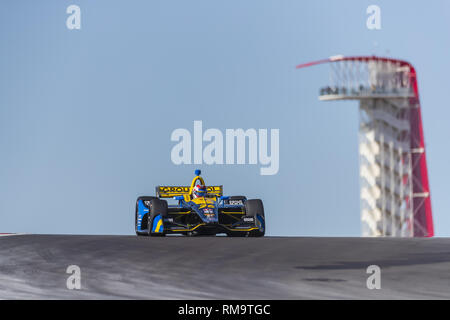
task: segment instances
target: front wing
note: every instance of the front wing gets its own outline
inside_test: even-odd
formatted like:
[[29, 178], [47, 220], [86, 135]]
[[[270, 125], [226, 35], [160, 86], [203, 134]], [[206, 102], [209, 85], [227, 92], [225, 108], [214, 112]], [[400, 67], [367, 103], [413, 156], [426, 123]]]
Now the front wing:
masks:
[[246, 233], [258, 230], [259, 228], [258, 222], [252, 217], [247, 217], [244, 212], [243, 207], [225, 208], [219, 208], [219, 223], [206, 223], [202, 221], [195, 211], [189, 209], [177, 207], [169, 207], [168, 216], [162, 220], [162, 225], [160, 224], [159, 228], [154, 228], [160, 232], [166, 234], [188, 234], [209, 235], [222, 233], [231, 234]]

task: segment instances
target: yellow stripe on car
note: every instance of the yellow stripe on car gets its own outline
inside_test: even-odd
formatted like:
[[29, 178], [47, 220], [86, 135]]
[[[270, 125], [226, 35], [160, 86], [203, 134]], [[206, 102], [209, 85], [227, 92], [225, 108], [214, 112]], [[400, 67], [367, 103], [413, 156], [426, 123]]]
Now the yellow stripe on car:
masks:
[[157, 224], [155, 231], [156, 233], [160, 232], [160, 229], [162, 225], [162, 219], [160, 219]]
[[191, 229], [182, 229], [170, 230], [175, 232], [188, 231], [192, 231], [201, 226], [205, 225], [204, 223], [202, 224], [200, 224]]

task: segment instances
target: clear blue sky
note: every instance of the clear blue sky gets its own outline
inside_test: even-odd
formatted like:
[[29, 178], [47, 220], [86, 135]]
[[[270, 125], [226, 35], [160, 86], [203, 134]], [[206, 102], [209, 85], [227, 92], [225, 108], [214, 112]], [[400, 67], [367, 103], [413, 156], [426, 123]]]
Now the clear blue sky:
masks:
[[[440, 1], [215, 1], [93, 1], [89, 0], [29, 1], [8, 0], [0, 2], [0, 232], [107, 234], [133, 234], [135, 197], [154, 193], [155, 184], [188, 184], [196, 167], [200, 167], [208, 184], [223, 184], [227, 194], [243, 194], [264, 199], [269, 235], [360, 236], [358, 157], [358, 115], [356, 102], [318, 102], [318, 89], [328, 82], [328, 66], [320, 66], [300, 71], [295, 69], [296, 64], [337, 54], [352, 55], [385, 55], [410, 61], [417, 68], [423, 113], [435, 227], [437, 236], [450, 236], [449, 158], [450, 118], [448, 87], [450, 40], [450, 1]], [[202, 120], [204, 128], [280, 128], [280, 171], [274, 176], [259, 176], [259, 166], [243, 165], [214, 166], [174, 165], [170, 159], [172, 131], [177, 128], [193, 129], [193, 120]], [[374, 3], [381, 7], [382, 30], [371, 31], [366, 28], [366, 7]], [[65, 9], [72, 4], [81, 6], [81, 30], [67, 30]]]

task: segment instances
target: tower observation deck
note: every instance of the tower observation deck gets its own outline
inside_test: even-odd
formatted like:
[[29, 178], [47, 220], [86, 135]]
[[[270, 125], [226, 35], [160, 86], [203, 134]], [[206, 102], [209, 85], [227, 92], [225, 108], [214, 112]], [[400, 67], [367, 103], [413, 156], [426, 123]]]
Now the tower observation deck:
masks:
[[335, 100], [359, 100], [359, 163], [362, 236], [431, 237], [434, 233], [423, 129], [416, 71], [410, 63], [400, 60], [373, 56], [351, 57], [335, 56], [328, 59], [297, 65], [298, 69], [325, 63], [330, 64], [330, 84], [320, 89], [319, 99], [324, 101]]

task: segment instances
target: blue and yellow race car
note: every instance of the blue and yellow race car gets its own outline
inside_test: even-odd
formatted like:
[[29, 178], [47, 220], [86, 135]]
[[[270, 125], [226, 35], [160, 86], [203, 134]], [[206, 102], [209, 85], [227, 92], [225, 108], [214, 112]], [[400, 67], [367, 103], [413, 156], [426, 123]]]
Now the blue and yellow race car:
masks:
[[[138, 236], [163, 236], [169, 234], [179, 234], [191, 236], [196, 235], [210, 235], [225, 234], [229, 236], [239, 236], [260, 237], [265, 235], [265, 219], [263, 203], [260, 199], [247, 200], [246, 196], [223, 196], [223, 186], [206, 186], [199, 170], [195, 170], [195, 175], [190, 186], [156, 186], [156, 196], [142, 196], [137, 198], [135, 214], [135, 231]], [[164, 198], [174, 198], [178, 203], [170, 206]]]

